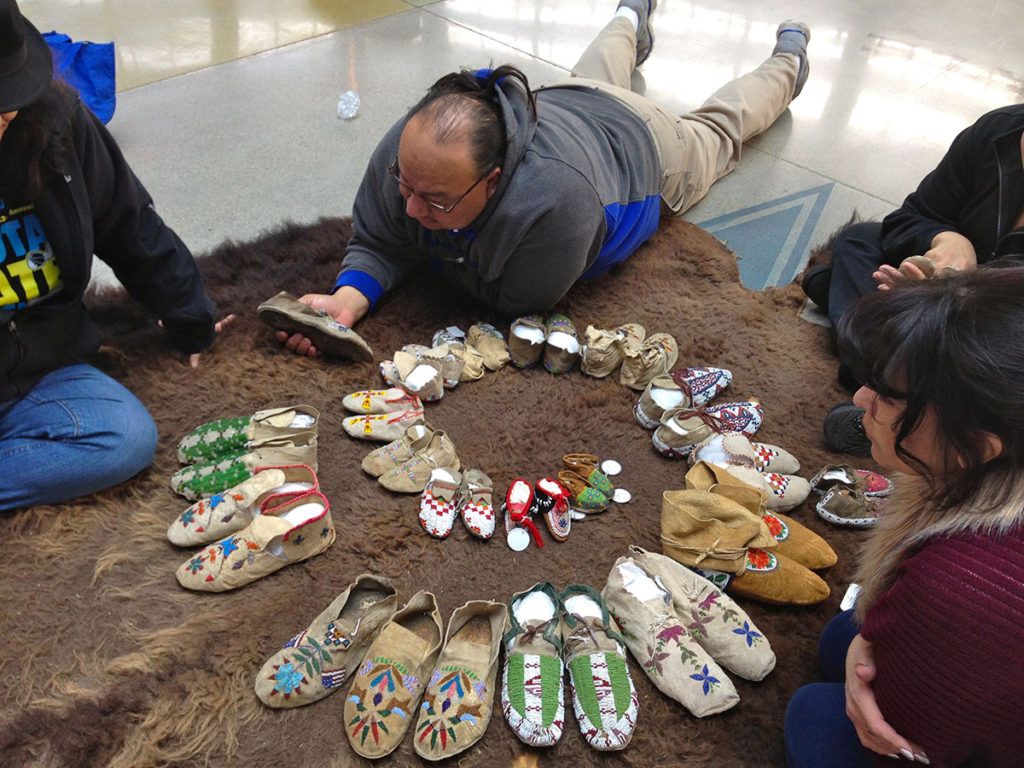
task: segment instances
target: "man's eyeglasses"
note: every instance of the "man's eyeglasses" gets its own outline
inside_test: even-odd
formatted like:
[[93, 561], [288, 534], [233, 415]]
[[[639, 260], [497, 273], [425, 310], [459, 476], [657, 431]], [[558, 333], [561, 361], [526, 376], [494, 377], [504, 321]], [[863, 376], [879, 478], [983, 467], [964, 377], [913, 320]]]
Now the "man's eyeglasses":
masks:
[[[481, 176], [461, 195], [453, 202], [448, 205], [443, 205], [427, 200], [421, 196], [422, 201], [432, 208], [444, 214], [450, 214], [461, 201], [482, 181], [493, 171], [495, 166], [493, 166]], [[411, 196], [417, 194], [415, 189], [400, 178], [397, 155], [386, 169], [387, 174], [393, 178], [397, 183], [405, 196]]]

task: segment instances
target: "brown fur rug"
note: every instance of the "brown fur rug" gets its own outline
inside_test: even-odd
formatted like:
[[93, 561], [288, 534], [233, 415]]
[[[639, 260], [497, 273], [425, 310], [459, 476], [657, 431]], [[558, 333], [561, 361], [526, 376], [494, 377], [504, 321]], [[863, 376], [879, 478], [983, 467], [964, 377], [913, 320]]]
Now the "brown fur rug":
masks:
[[[360, 470], [360, 459], [379, 444], [349, 439], [341, 429], [343, 395], [381, 384], [376, 365], [300, 359], [283, 350], [255, 314], [256, 304], [283, 288], [296, 295], [330, 287], [341, 259], [350, 222], [332, 218], [310, 226], [286, 226], [252, 243], [228, 243], [201, 261], [208, 290], [221, 311], [239, 314], [194, 372], [165, 343], [152, 318], [118, 293], [91, 302], [108, 345], [96, 363], [123, 382], [150, 408], [161, 430], [155, 466], [124, 485], [69, 504], [0, 515], [0, 763], [4, 766], [237, 766], [317, 768], [369, 764], [351, 752], [342, 728], [343, 692], [307, 707], [277, 712], [263, 707], [253, 693], [254, 676], [264, 660], [312, 620], [360, 571], [376, 571], [395, 579], [402, 602], [420, 587], [435, 592], [445, 618], [468, 599], [503, 599], [542, 580], [603, 586], [612, 563], [632, 543], [658, 551], [661, 492], [682, 486], [685, 463], [661, 459], [630, 413], [637, 394], [608, 379], [508, 368], [462, 385], [428, 408], [428, 421], [451, 435], [465, 466], [481, 468], [495, 480], [497, 504], [514, 477], [532, 479], [558, 471], [563, 453], [588, 452], [618, 459], [625, 469], [616, 482], [633, 493], [633, 501], [575, 525], [569, 538], [514, 554], [499, 535], [486, 544], [469, 536], [459, 521], [449, 540], [432, 539], [417, 524], [418, 495], [391, 495]], [[806, 478], [828, 461], [820, 424], [829, 405], [847, 398], [836, 383], [827, 330], [797, 319], [804, 298], [796, 285], [756, 293], [741, 287], [734, 256], [709, 234], [684, 221], [666, 221], [654, 238], [623, 266], [572, 291], [558, 306], [578, 324], [612, 328], [628, 320], [675, 335], [681, 347], [680, 365], [718, 364], [736, 376], [724, 399], [760, 398], [766, 419], [757, 439], [782, 445], [800, 458]], [[165, 528], [188, 503], [168, 490], [178, 438], [208, 420], [299, 402], [320, 408], [320, 477], [338, 528], [338, 540], [328, 552], [228, 594], [200, 594], [179, 588], [173, 570], [191, 554], [167, 543]], [[814, 516], [813, 498], [790, 514], [825, 536], [839, 553], [840, 563], [824, 575], [834, 591], [828, 602], [807, 609], [740, 602], [768, 637], [779, 659], [775, 671], [759, 684], [734, 678], [742, 702], [727, 713], [699, 720], [656, 690], [635, 663], [630, 666], [640, 695], [639, 725], [628, 749], [604, 755], [586, 747], [570, 713], [562, 742], [546, 751], [527, 748], [515, 738], [496, 703], [486, 737], [457, 760], [460, 766], [610, 765], [782, 766], [782, 715], [795, 688], [817, 679], [816, 640], [847, 586], [861, 533], [831, 527]], [[508, 322], [441, 290], [431, 278], [410, 281], [359, 326], [380, 360], [407, 342], [426, 343], [440, 327], [491, 320], [507, 333]], [[407, 765], [417, 761], [409, 738], [382, 764]]]

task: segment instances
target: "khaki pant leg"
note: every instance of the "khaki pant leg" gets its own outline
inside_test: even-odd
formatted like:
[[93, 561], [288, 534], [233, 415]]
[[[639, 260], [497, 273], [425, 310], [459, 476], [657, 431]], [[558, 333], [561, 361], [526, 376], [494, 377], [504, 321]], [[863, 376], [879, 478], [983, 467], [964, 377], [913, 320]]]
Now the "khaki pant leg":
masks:
[[756, 69], [727, 84], [714, 93], [701, 107], [676, 119], [671, 132], [655, 133], [656, 141], [663, 150], [664, 172], [662, 195], [666, 203], [675, 213], [682, 213], [703, 198], [713, 183], [733, 170], [740, 159], [742, 144], [770, 127], [787, 107], [792, 99], [798, 70], [797, 59], [790, 54], [781, 54], [768, 59]]
[[635, 67], [637, 42], [636, 33], [630, 21], [622, 17], [613, 17], [583, 53], [571, 72], [574, 77], [581, 77], [613, 85], [628, 90], [630, 86], [631, 75]]

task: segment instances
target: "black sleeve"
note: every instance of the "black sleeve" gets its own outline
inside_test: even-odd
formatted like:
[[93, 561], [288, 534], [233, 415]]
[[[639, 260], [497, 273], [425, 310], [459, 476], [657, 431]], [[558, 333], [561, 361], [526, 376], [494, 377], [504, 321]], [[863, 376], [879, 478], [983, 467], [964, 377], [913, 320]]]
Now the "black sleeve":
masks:
[[94, 233], [94, 253], [112, 268], [117, 277], [133, 297], [160, 317], [174, 344], [187, 354], [200, 351], [211, 345], [214, 335], [214, 307], [204, 290], [199, 270], [189, 249], [155, 211], [151, 197], [129, 166], [112, 136], [91, 112], [78, 102], [73, 119], [75, 150], [78, 155], [89, 196]]

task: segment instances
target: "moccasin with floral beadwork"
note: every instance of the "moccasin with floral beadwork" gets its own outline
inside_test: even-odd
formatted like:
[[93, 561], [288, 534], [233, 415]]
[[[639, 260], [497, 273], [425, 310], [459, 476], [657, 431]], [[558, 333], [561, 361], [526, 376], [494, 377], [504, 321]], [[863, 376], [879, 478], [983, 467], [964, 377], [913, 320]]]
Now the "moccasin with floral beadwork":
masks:
[[396, 591], [391, 581], [385, 577], [363, 573], [349, 585], [301, 632], [293, 637], [262, 666], [256, 677], [255, 694], [265, 705], [275, 708], [291, 708], [315, 702], [338, 690], [349, 678], [354, 668], [359, 665], [368, 646], [384, 623], [392, 617], [397, 607]]
[[893, 488], [893, 484], [888, 478], [869, 470], [857, 469], [848, 465], [840, 465], [828, 464], [821, 468], [810, 481], [811, 488], [820, 495], [824, 495], [828, 490], [837, 485], [855, 489], [864, 496], [869, 498], [889, 496]]
[[563, 455], [563, 463], [566, 469], [574, 471], [580, 475], [588, 485], [603, 493], [606, 497], [610, 498], [616, 489], [609, 478], [599, 467], [599, 460], [597, 455], [577, 453]]
[[505, 656], [502, 679], [502, 708], [506, 720], [519, 739], [531, 746], [551, 746], [562, 737], [565, 719], [564, 708], [562, 644], [560, 619], [562, 607], [553, 585], [542, 581], [525, 592], [515, 593], [509, 602], [509, 612], [504, 636]]
[[426, 689], [415, 726], [413, 743], [416, 753], [428, 760], [441, 760], [462, 752], [477, 742], [484, 734], [489, 724], [495, 696], [495, 685], [503, 630], [508, 610], [504, 604], [488, 601], [470, 601], [456, 610], [450, 619], [445, 642]]
[[287, 438], [280, 438], [268, 441], [259, 447], [237, 455], [228, 456], [215, 461], [184, 466], [172, 475], [169, 485], [173, 491], [192, 501], [215, 494], [233, 487], [247, 479], [260, 467], [304, 464], [314, 470], [318, 470], [316, 433], [312, 431]]
[[609, 610], [621, 630], [624, 642], [652, 683], [668, 696], [679, 702], [698, 718], [728, 710], [740, 700], [732, 682], [712, 657], [693, 638], [676, 613], [671, 593], [631, 558], [621, 557], [613, 565], [602, 595]]
[[[247, 526], [265, 502], [275, 496], [298, 495], [318, 488], [318, 478], [310, 467], [303, 465], [294, 465], [279, 467], [261, 467], [248, 479], [230, 489], [196, 502], [177, 517], [168, 528], [167, 536], [169, 541], [178, 546], [203, 545], [229, 535]], [[279, 504], [287, 498], [281, 498]]]
[[199, 591], [218, 592], [230, 590], [247, 584], [291, 564], [310, 558], [326, 550], [334, 541], [336, 535], [328, 500], [318, 492], [309, 492], [277, 507], [264, 510], [246, 528], [206, 548], [182, 564], [175, 575], [183, 587]]
[[346, 434], [353, 438], [369, 440], [380, 442], [391, 442], [400, 438], [408, 427], [424, 422], [424, 411], [420, 409], [374, 414], [353, 415], [342, 420], [342, 427]]
[[386, 623], [370, 646], [355, 676], [344, 706], [344, 728], [352, 748], [363, 757], [378, 758], [388, 754], [397, 748], [416, 716], [420, 700], [442, 647], [443, 626], [434, 595], [420, 590]]
[[634, 545], [629, 547], [629, 557], [652, 577], [656, 577], [671, 594], [676, 613], [692, 637], [719, 663], [732, 672], [748, 680], [760, 681], [775, 668], [776, 657], [767, 638], [738, 604], [707, 579], [668, 556], [648, 551]]
[[618, 628], [598, 592], [587, 585], [570, 585], [559, 595], [564, 607], [562, 635], [564, 644], [563, 660], [569, 672], [570, 686], [575, 716], [584, 738], [591, 747], [600, 750], [621, 750], [629, 744], [637, 721], [638, 699], [628, 668], [625, 649]]
[[299, 405], [291, 407], [262, 410], [250, 416], [214, 420], [198, 427], [181, 439], [178, 445], [178, 458], [181, 463], [207, 462], [242, 453], [273, 441], [300, 435], [315, 434], [319, 423], [319, 411], [311, 406]]

